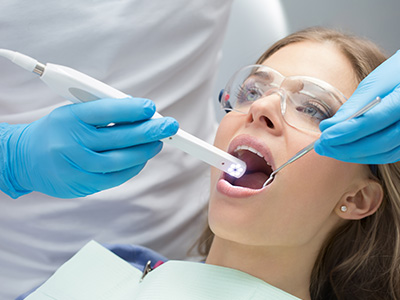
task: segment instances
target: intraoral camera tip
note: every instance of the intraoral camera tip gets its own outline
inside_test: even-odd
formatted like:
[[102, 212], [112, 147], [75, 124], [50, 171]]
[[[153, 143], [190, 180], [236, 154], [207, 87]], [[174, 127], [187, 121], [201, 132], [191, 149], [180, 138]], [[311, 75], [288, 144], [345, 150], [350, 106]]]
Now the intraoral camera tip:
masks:
[[234, 177], [239, 178], [243, 175], [245, 171], [243, 167], [239, 164], [231, 164], [227, 172], [228, 174]]

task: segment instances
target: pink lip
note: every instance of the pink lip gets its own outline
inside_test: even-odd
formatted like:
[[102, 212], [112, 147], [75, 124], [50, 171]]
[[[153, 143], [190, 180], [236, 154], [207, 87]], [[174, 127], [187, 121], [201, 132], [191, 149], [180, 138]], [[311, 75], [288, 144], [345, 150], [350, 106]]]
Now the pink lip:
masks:
[[[234, 153], [235, 149], [239, 146], [245, 145], [251, 147], [260, 152], [272, 167], [275, 171], [275, 164], [273, 159], [271, 153], [270, 149], [263, 143], [257, 139], [252, 136], [248, 135], [240, 135], [232, 140], [228, 148], [228, 152], [231, 154]], [[264, 191], [270, 187], [270, 185], [260, 189], [253, 189], [242, 187], [234, 186], [229, 183], [225, 178], [225, 174], [222, 173], [219, 180], [217, 184], [217, 191], [229, 197], [236, 198], [245, 198], [253, 196], [260, 193]]]
[[229, 182], [225, 180], [223, 177], [218, 180], [217, 187], [217, 191], [220, 193], [232, 198], [245, 198], [253, 196], [262, 192], [266, 189], [268, 189], [270, 185], [267, 186], [261, 189], [252, 189], [241, 187], [232, 186]]

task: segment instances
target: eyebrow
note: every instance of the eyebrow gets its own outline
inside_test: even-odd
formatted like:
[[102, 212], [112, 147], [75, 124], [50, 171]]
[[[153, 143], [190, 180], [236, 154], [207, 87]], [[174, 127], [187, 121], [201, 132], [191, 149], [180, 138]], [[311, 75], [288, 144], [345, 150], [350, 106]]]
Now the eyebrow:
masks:
[[267, 83], [271, 83], [276, 81], [276, 76], [274, 76], [275, 74], [268, 72], [259, 71], [257, 72], [252, 73], [244, 80], [246, 81], [250, 79], [256, 80], [263, 81]]
[[300, 90], [299, 93], [309, 96], [322, 102], [328, 106], [328, 107], [332, 107], [329, 104], [320, 97], [315, 94], [313, 94], [309, 92], [304, 90]]

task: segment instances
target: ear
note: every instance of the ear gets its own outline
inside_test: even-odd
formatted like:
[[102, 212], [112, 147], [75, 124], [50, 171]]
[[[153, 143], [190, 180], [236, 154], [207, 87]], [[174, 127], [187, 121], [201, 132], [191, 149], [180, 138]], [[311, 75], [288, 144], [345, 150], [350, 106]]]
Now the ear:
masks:
[[335, 208], [336, 212], [341, 218], [351, 220], [359, 220], [375, 213], [380, 206], [382, 202], [383, 196], [383, 190], [381, 184], [371, 179], [367, 180], [363, 181], [363, 185], [354, 192], [344, 194], [336, 209]]

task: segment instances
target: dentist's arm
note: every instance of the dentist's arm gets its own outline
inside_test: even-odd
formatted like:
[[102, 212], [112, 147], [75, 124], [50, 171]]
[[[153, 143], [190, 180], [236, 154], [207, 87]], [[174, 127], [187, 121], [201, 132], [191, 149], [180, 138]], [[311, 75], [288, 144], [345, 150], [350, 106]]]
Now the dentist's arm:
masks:
[[[178, 129], [178, 123], [172, 118], [151, 119], [155, 111], [155, 105], [149, 99], [127, 98], [125, 99], [104, 99], [88, 103], [74, 104], [58, 108], [46, 116], [30, 124], [16, 125], [0, 124], [0, 189], [11, 197], [15, 198], [32, 191], [36, 191], [60, 198], [70, 198], [86, 196], [121, 184], [139, 173], [149, 159], [156, 155], [162, 149], [162, 144], [159, 140], [175, 134]], [[120, 123], [121, 125], [106, 127], [110, 123]]]
[[[391, 57], [372, 72], [362, 81], [355, 92], [333, 117], [320, 123], [320, 128], [322, 132], [320, 139], [315, 143], [315, 150], [318, 154], [331, 157], [343, 161], [366, 164], [383, 164], [396, 162], [400, 160], [400, 49], [396, 54]], [[382, 102], [360, 117], [347, 121], [342, 121], [362, 106], [376, 98], [378, 95], [382, 98]]]

